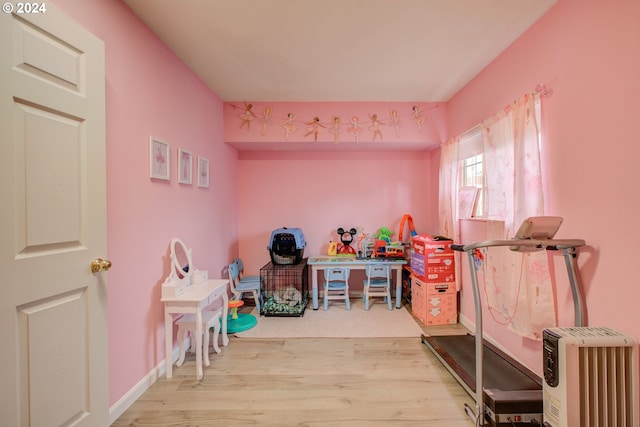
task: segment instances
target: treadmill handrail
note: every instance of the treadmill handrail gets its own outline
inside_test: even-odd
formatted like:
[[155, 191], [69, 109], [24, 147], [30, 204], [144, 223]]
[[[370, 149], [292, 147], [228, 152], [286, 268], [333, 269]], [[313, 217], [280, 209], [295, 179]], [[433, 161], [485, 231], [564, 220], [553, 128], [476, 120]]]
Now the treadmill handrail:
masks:
[[558, 249], [575, 248], [587, 245], [586, 244], [585, 240], [579, 239], [511, 239], [507, 240], [487, 240], [464, 245], [460, 249], [460, 245], [456, 245], [454, 249], [468, 252], [477, 249], [488, 247], [511, 246], [534, 247], [544, 248], [553, 247]]
[[577, 268], [575, 259], [577, 247], [585, 246], [586, 242], [581, 239], [532, 239], [488, 240], [465, 245], [451, 245], [453, 250], [466, 252], [470, 267], [475, 311], [475, 350], [476, 366], [475, 370], [476, 376], [475, 405], [476, 426], [479, 419], [484, 421], [485, 415], [484, 405], [483, 366], [483, 327], [482, 304], [475, 265], [475, 249], [491, 247], [524, 247], [544, 249], [545, 248], [562, 250], [565, 259], [574, 300], [576, 326], [585, 326], [581, 290], [578, 281]]

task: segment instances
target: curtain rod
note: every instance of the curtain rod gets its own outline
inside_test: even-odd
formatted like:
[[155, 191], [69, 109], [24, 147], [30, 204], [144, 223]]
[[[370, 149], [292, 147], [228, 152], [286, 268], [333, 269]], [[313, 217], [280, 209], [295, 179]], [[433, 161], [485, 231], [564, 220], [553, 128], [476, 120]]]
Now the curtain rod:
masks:
[[[534, 93], [539, 94], [541, 97], [546, 96], [552, 96], [553, 92], [553, 88], [547, 88], [544, 83], [538, 83], [534, 89]], [[481, 124], [477, 124], [463, 132], [458, 135], [458, 138], [463, 138], [474, 134], [479, 132]], [[508, 106], [504, 108], [508, 108]]]
[[[538, 83], [535, 87], [533, 92], [526, 93], [522, 96], [533, 95], [538, 95], [540, 98], [548, 96], [550, 97], [553, 93], [553, 88], [547, 88], [544, 83]], [[512, 103], [505, 106], [503, 110], [506, 114], [512, 107], [512, 105], [519, 101], [516, 98]]]

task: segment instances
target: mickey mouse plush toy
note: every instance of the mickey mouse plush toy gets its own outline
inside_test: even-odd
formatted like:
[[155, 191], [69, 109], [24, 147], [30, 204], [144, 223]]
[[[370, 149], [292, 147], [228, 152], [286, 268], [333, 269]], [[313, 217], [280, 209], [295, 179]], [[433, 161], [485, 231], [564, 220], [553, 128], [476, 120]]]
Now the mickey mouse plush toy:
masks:
[[352, 228], [346, 232], [343, 228], [338, 228], [337, 233], [340, 237], [341, 244], [338, 245], [338, 254], [356, 254], [355, 249], [350, 245], [353, 241], [354, 237], [357, 233], [356, 228]]

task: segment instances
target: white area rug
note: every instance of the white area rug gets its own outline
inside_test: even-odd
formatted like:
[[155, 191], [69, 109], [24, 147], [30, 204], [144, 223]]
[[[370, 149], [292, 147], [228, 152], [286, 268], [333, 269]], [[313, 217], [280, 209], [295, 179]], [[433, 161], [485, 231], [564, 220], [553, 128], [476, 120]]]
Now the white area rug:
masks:
[[[327, 311], [323, 311], [322, 298], [319, 302], [319, 309], [315, 312], [310, 301], [302, 317], [270, 317], [258, 316], [258, 323], [254, 328], [234, 334], [240, 338], [364, 338], [387, 337], [420, 337], [423, 331], [405, 307], [388, 311], [387, 304], [377, 298], [370, 301], [370, 310], [365, 312], [364, 305], [361, 299], [351, 298], [351, 310], [346, 310], [344, 303], [331, 302]], [[255, 309], [251, 313], [257, 315]]]

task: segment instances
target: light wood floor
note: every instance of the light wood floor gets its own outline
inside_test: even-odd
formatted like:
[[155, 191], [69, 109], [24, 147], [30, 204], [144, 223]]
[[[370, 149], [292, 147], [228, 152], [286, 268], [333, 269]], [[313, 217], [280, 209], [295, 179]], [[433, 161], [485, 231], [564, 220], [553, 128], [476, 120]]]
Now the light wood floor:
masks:
[[[418, 338], [332, 339], [243, 339], [230, 337], [230, 344], [219, 354], [211, 353], [211, 367], [205, 368], [203, 381], [195, 380], [195, 355], [188, 355], [183, 367], [175, 368], [173, 379], [160, 378], [111, 426], [346, 426], [397, 425], [439, 427], [469, 427], [474, 425], [463, 411], [464, 402], [474, 407], [472, 399]], [[426, 333], [441, 334], [466, 333], [462, 326], [443, 326], [432, 328], [423, 327]]]

